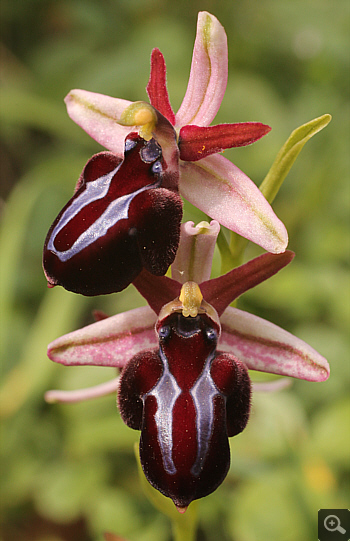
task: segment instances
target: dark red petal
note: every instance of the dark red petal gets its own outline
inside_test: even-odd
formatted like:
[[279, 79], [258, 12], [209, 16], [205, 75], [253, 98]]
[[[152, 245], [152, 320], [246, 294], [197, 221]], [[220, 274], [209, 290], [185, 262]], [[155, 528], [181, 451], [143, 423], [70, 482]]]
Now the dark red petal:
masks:
[[[266, 253], [236, 268], [224, 275], [201, 283], [200, 288], [204, 299], [215, 308], [220, 316], [227, 307], [227, 306], [246, 291], [254, 287], [272, 276], [291, 262], [295, 254], [288, 250], [281, 254], [276, 254]], [[165, 276], [159, 277], [151, 274], [144, 269], [142, 271], [133, 282], [133, 284], [147, 301], [151, 308], [158, 314], [163, 306], [179, 296], [182, 284], [172, 279]]]
[[[147, 142], [136, 134], [130, 134], [126, 140], [126, 153], [122, 162], [111, 153], [103, 152], [93, 157], [85, 166], [78, 189], [51, 226], [45, 242], [43, 264], [48, 283], [61, 285], [68, 290], [85, 295], [98, 295], [120, 291], [132, 282], [141, 271], [144, 264], [151, 272], [159, 275], [164, 274], [174, 259], [178, 243], [182, 212], [180, 196], [173, 190], [164, 189], [173, 173], [169, 172], [160, 147], [154, 140]], [[164, 202], [164, 191], [170, 195], [165, 206]], [[163, 242], [158, 242], [161, 230]]]
[[232, 355], [218, 352], [212, 364], [211, 370], [211, 374], [216, 385], [226, 397], [226, 412], [227, 434], [230, 437], [234, 436], [243, 431], [246, 426], [249, 419], [251, 396], [251, 385], [248, 371], [245, 365]]
[[[140, 446], [140, 458], [146, 475], [151, 484], [174, 501], [175, 505], [182, 508], [187, 507], [192, 500], [205, 496], [215, 490], [225, 477], [229, 466], [229, 449], [226, 430], [226, 398], [216, 386], [210, 373], [211, 363], [215, 353], [219, 330], [218, 325], [212, 323], [211, 319], [204, 314], [195, 318], [185, 317], [180, 313], [172, 313], [161, 322], [157, 329], [160, 342], [159, 355], [164, 367], [161, 376], [156, 384], [147, 395], [143, 395], [144, 410]], [[229, 370], [234, 371], [233, 364]]]
[[163, 367], [157, 351], [146, 351], [137, 355], [131, 359], [123, 370], [121, 376], [118, 394], [118, 404], [121, 416], [125, 424], [133, 429], [141, 430], [142, 426], [143, 405], [142, 396], [153, 388], [161, 376]]
[[180, 158], [185, 161], [196, 161], [214, 153], [217, 153], [229, 148], [245, 146], [256, 141], [268, 133], [272, 128], [259, 122], [246, 122], [248, 123], [224, 124], [207, 127], [202, 127], [194, 125], [187, 125], [182, 127], [180, 131], [179, 142]]
[[141, 273], [133, 280], [133, 284], [140, 293], [147, 301], [150, 307], [151, 307], [157, 315], [164, 305], [178, 297], [180, 293], [182, 284], [172, 279], [165, 276], [160, 277], [158, 276], [154, 276], [145, 269], [143, 269]]
[[155, 48], [152, 52], [151, 59], [151, 67], [150, 78], [146, 88], [152, 106], [159, 111], [162, 115], [166, 117], [172, 125], [175, 125], [175, 115], [172, 109], [167, 91], [166, 80], [166, 67], [164, 58], [159, 49]]
[[157, 324], [159, 341], [159, 351], [147, 351], [137, 355], [126, 365], [121, 376], [118, 400], [122, 418], [129, 427], [141, 430], [140, 447], [141, 464], [148, 480], [158, 490], [172, 499], [177, 507], [186, 508], [192, 500], [206, 496], [215, 490], [225, 478], [230, 462], [228, 435], [242, 431], [248, 421], [250, 402], [250, 383], [248, 373], [244, 365], [228, 354], [215, 354], [220, 328], [205, 314], [186, 318], [180, 313], [172, 313]]
[[[145, 192], [138, 198], [137, 205], [130, 209], [130, 219], [132, 219], [132, 211], [135, 211], [135, 221], [139, 212], [139, 205], [144, 209], [141, 216], [138, 217], [138, 230], [137, 239], [141, 260], [144, 268], [154, 275], [160, 276], [164, 275], [170, 264], [169, 262], [174, 260], [180, 237], [180, 223], [182, 215], [182, 202], [181, 198], [178, 194], [166, 189], [159, 188]], [[164, 264], [161, 254], [167, 254], [166, 261]]]
[[295, 254], [288, 250], [281, 254], [276, 254], [266, 253], [252, 260], [220, 277], [201, 283], [200, 288], [204, 299], [215, 308], [220, 316], [229, 305], [229, 304], [246, 291], [254, 287], [272, 276], [291, 262]]
[[78, 180], [74, 190], [74, 195], [85, 183], [98, 178], [108, 173], [122, 163], [123, 160], [114, 154], [110, 152], [104, 151], [106, 152], [101, 152], [95, 155], [88, 161], [83, 170]]

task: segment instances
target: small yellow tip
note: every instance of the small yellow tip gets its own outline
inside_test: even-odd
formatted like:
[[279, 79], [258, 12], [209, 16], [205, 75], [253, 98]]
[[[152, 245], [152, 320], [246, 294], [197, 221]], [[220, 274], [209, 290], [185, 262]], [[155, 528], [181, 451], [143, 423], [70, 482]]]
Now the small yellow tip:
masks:
[[196, 317], [200, 309], [203, 298], [202, 294], [199, 287], [197, 283], [193, 282], [187, 282], [182, 286], [180, 294], [179, 299], [182, 304], [182, 313], [184, 317]]
[[186, 511], [188, 507], [188, 506], [186, 507], [182, 507], [176, 506], [177, 511], [182, 514], [184, 514]]

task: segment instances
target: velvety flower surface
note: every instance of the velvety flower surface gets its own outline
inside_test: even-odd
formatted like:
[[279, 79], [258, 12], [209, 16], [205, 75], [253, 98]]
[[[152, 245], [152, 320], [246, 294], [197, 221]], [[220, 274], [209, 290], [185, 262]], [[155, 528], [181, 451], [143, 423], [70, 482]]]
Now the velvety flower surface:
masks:
[[[209, 494], [223, 481], [229, 466], [228, 437], [242, 431], [248, 419], [250, 403], [250, 384], [247, 368], [314, 381], [324, 381], [330, 373], [327, 361], [306, 343], [267, 321], [229, 306], [232, 301], [246, 291], [270, 277], [292, 261], [294, 253], [288, 251], [282, 254], [265, 254], [215, 279], [209, 279], [211, 258], [219, 224], [200, 224], [196, 227], [191, 223], [183, 224], [180, 245], [173, 266], [173, 275], [181, 278], [181, 282], [167, 277], [156, 277], [144, 269], [133, 283], [147, 300], [150, 307], [140, 308], [104, 319], [60, 338], [49, 345], [48, 354], [52, 360], [68, 365], [88, 365], [113, 366], [122, 369], [121, 377], [94, 388], [71, 392], [51, 391], [46, 395], [48, 401], [75, 401], [103, 395], [119, 389], [119, 404], [122, 417], [128, 426], [141, 431], [140, 448], [141, 463], [148, 480], [164, 494], [172, 498], [178, 508], [185, 509], [192, 500]], [[196, 269], [200, 269], [200, 287], [196, 283]]]
[[152, 138], [146, 140], [134, 132], [126, 137], [123, 159], [110, 152], [102, 152], [92, 157], [86, 165], [78, 182], [74, 195], [59, 214], [49, 230], [44, 246], [43, 267], [49, 286], [61, 285], [68, 290], [86, 295], [98, 295], [120, 291], [129, 285], [143, 268], [156, 275], [164, 275], [174, 259], [178, 245], [182, 212], [182, 202], [178, 192], [178, 151], [172, 127], [162, 116], [150, 107], [143, 107], [141, 112], [151, 115], [158, 124], [159, 140], [167, 140], [164, 153], [161, 145]]
[[[166, 86], [166, 70], [163, 56], [157, 48], [153, 51], [151, 59], [151, 73], [147, 89], [152, 106], [167, 119], [169, 125], [174, 128], [179, 152], [179, 192], [189, 201], [221, 224], [274, 253], [280, 253], [286, 249], [288, 238], [285, 228], [255, 184], [231, 162], [217, 153], [225, 149], [252, 143], [267, 133], [271, 129], [263, 124], [256, 122], [210, 126], [219, 108], [226, 89], [228, 68], [227, 57], [227, 39], [224, 29], [216, 18], [207, 12], [201, 12], [198, 17], [197, 32], [188, 87], [180, 109], [175, 116], [170, 103]], [[147, 123], [144, 119], [125, 113], [133, 104], [129, 101], [82, 90], [72, 90], [65, 99], [69, 116], [98, 142], [122, 160], [125, 136], [132, 130]], [[160, 140], [159, 124], [153, 124], [152, 135], [165, 153], [168, 142]]]
[[234, 436], [244, 429], [249, 418], [250, 400], [250, 382], [247, 369], [240, 361], [231, 355], [217, 352], [217, 343], [220, 333], [220, 324], [216, 311], [202, 301], [199, 288], [194, 282], [187, 282], [182, 288], [179, 301], [169, 302], [161, 311], [156, 326], [159, 349], [138, 354], [128, 363], [122, 372], [119, 388], [118, 402], [122, 418], [129, 427], [141, 431], [140, 446], [140, 460], [147, 478], [153, 486], [170, 498], [181, 511], [186, 508], [192, 500], [206, 496], [218, 487], [226, 476], [230, 462], [228, 436]]

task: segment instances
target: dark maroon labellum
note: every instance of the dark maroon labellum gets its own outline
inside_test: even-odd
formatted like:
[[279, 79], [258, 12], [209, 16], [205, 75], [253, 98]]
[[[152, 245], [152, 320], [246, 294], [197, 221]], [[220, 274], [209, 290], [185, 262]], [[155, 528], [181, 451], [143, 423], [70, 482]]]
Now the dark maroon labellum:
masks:
[[86, 165], [79, 180], [75, 194], [62, 210], [50, 228], [44, 245], [43, 266], [49, 285], [61, 285], [68, 290], [85, 295], [99, 295], [120, 291], [129, 285], [144, 268], [155, 275], [164, 275], [174, 259], [178, 245], [182, 212], [181, 198], [175, 190], [167, 188], [167, 165], [162, 156], [162, 149], [153, 138], [147, 142], [134, 132], [126, 138], [124, 160], [111, 153], [103, 152], [92, 157]]
[[250, 407], [250, 381], [246, 367], [232, 355], [215, 351], [220, 327], [205, 314], [199, 314], [195, 317], [185, 317], [180, 313], [172, 313], [157, 324], [159, 351], [147, 351], [137, 355], [128, 363], [122, 373], [119, 392], [119, 406], [123, 420], [131, 428], [141, 430], [140, 449], [140, 458], [146, 477], [155, 488], [172, 499], [178, 508], [186, 508], [192, 500], [207, 496], [220, 485], [226, 476], [230, 462], [228, 437], [236, 435], [244, 429], [248, 420]]

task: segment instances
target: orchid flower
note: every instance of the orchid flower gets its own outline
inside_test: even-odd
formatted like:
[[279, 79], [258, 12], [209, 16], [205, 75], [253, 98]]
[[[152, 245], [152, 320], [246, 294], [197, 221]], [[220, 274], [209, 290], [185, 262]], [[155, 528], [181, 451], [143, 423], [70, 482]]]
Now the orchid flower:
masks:
[[144, 267], [155, 275], [164, 275], [174, 259], [179, 241], [180, 227], [182, 215], [182, 202], [178, 192], [178, 180], [177, 147], [173, 133], [167, 129], [167, 121], [149, 106], [136, 113], [158, 122], [158, 142], [153, 138], [145, 139], [132, 132], [126, 137], [124, 158], [120, 159], [112, 153], [102, 152], [92, 157], [86, 165], [76, 187], [75, 193], [59, 214], [48, 232], [44, 246], [43, 266], [50, 288], [58, 284], [73, 292], [85, 295], [99, 295], [120, 291], [129, 285]]
[[192, 500], [206, 496], [218, 487], [226, 476], [230, 462], [228, 438], [242, 431], [249, 419], [251, 387], [248, 369], [313, 381], [324, 381], [330, 375], [327, 361], [306, 343], [275, 325], [251, 314], [229, 306], [241, 294], [272, 276], [292, 261], [294, 254], [289, 251], [279, 254], [266, 253], [218, 278], [210, 279], [211, 260], [219, 227], [216, 221], [196, 225], [191, 222], [182, 225], [181, 240], [172, 269], [174, 278], [156, 277], [144, 269], [133, 283], [149, 303], [148, 307], [139, 308], [107, 318], [57, 339], [49, 345], [48, 356], [54, 361], [66, 365], [90, 365], [114, 367], [122, 370], [120, 377], [91, 389], [76, 391], [50, 391], [45, 395], [48, 401], [72, 402], [101, 396], [118, 390], [118, 403], [122, 419], [131, 428], [141, 430], [140, 449], [141, 464], [149, 482], [161, 492], [172, 499], [179, 511], [183, 512]]
[[[210, 125], [218, 111], [226, 89], [228, 68], [226, 35], [224, 29], [216, 18], [207, 12], [200, 12], [198, 18], [197, 31], [188, 86], [182, 105], [175, 116], [170, 104], [166, 84], [166, 67], [162, 53], [157, 49], [153, 50], [151, 58], [151, 73], [147, 88], [151, 105], [143, 102], [132, 102], [82, 90], [72, 90], [65, 99], [69, 116], [93, 138], [110, 151], [97, 154], [87, 163], [80, 178], [74, 195], [55, 220], [47, 236], [44, 251], [43, 265], [49, 286], [62, 285], [69, 290], [87, 295], [96, 295], [123, 290], [144, 268], [155, 275], [163, 275], [175, 256], [179, 240], [179, 229], [182, 215], [180, 194], [212, 218], [229, 229], [258, 244], [271, 253], [282, 253], [286, 248], [289, 239], [285, 228], [255, 184], [231, 162], [219, 154], [224, 149], [250, 144], [270, 131], [269, 127], [258, 122]], [[135, 148], [129, 147], [137, 136], [140, 138]]]

